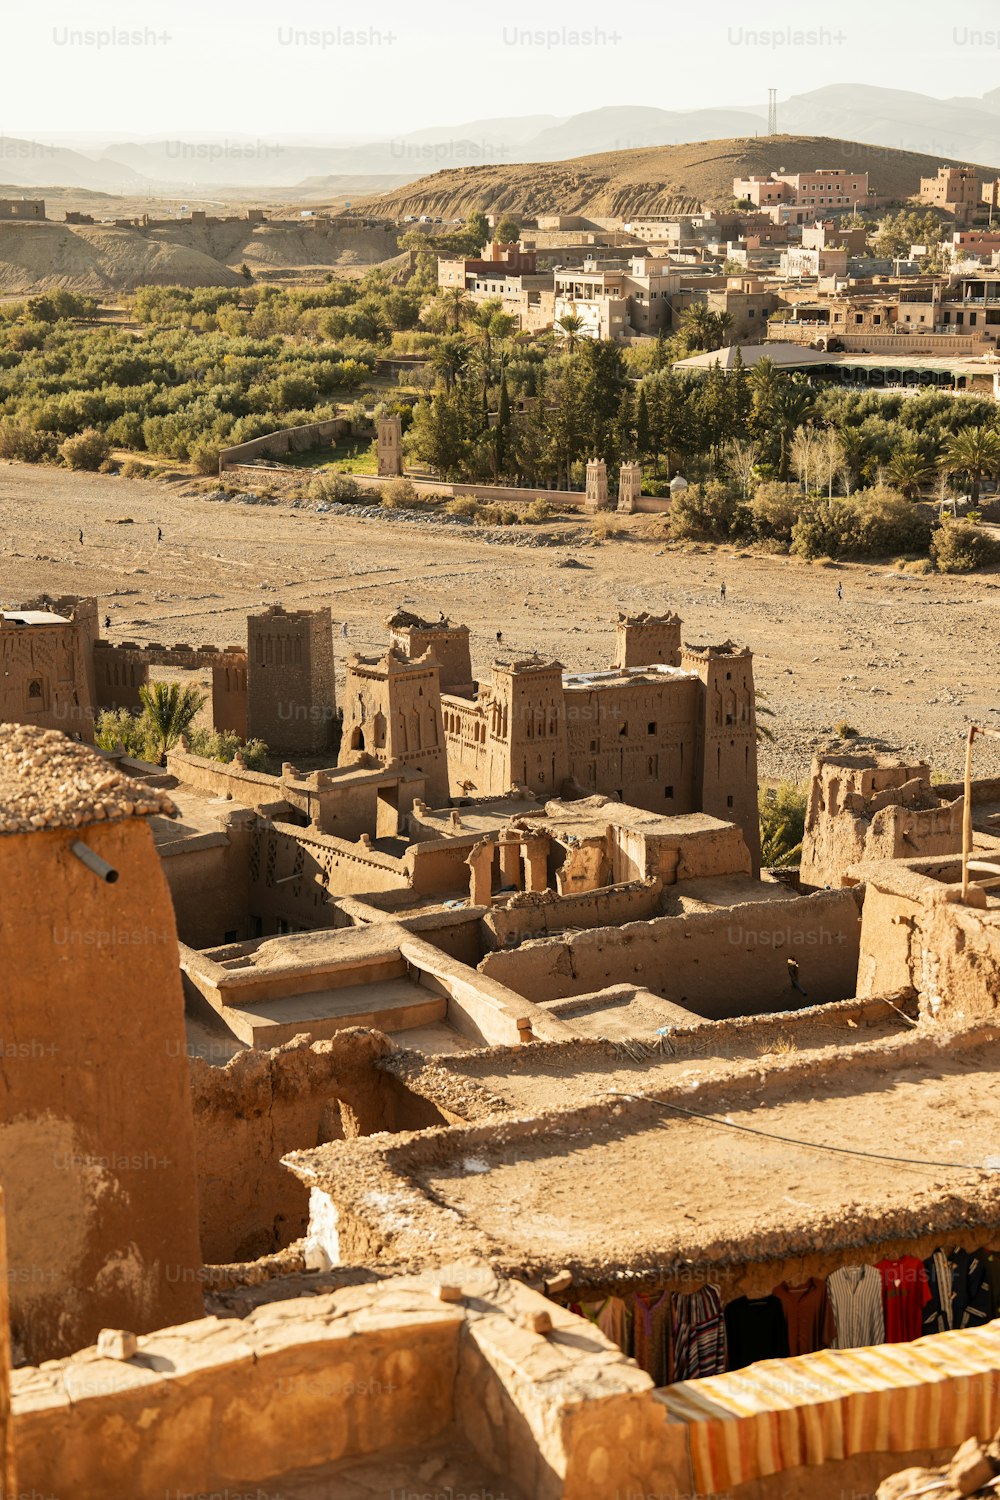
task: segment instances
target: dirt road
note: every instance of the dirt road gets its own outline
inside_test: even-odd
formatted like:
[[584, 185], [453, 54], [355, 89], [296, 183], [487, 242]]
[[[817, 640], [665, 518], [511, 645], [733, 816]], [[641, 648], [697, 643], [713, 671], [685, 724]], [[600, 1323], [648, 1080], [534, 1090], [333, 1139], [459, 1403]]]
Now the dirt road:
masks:
[[[777, 743], [762, 747], [761, 775], [803, 778], [815, 745], [827, 743], [840, 720], [927, 759], [950, 780], [960, 773], [966, 723], [1000, 724], [999, 577], [913, 577], [879, 566], [816, 567], [795, 560], [712, 549], [666, 549], [660, 517], [622, 518], [627, 537], [594, 545], [515, 546], [519, 527], [503, 545], [485, 545], [473, 530], [393, 519], [346, 519], [293, 508], [214, 503], [186, 492], [188, 487], [0, 463], [0, 600], [8, 606], [39, 593], [98, 593], [112, 640], [245, 644], [247, 610], [275, 601], [291, 607], [331, 605], [340, 679], [347, 650], [377, 651], [385, 644], [384, 618], [399, 604], [436, 619], [439, 610], [472, 627], [474, 668], [486, 676], [499, 629], [506, 647], [550, 653], [575, 670], [610, 664], [617, 608], [679, 611], [687, 641], [705, 643], [733, 639], [754, 649], [757, 681], [772, 709]], [[976, 774], [1000, 774], [1000, 755], [985, 740], [977, 751]], [[588, 534], [576, 520], [561, 531], [568, 541]], [[559, 566], [572, 556], [583, 568]], [[348, 644], [338, 633], [347, 621]]]

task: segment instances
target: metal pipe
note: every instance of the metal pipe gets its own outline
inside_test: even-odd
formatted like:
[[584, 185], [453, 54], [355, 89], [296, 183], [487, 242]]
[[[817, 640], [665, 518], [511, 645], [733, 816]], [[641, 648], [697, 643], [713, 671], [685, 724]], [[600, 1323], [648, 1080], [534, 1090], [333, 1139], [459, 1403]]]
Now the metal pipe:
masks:
[[116, 883], [119, 877], [119, 872], [81, 840], [75, 840], [70, 847], [71, 853], [77, 858], [90, 870], [102, 880], [109, 884]]

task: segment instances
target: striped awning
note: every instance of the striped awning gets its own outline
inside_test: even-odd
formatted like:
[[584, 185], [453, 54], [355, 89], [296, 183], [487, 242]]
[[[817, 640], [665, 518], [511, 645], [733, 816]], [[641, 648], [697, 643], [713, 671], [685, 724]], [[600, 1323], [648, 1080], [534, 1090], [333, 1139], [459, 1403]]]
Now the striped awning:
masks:
[[912, 1342], [762, 1361], [743, 1370], [676, 1384], [657, 1393], [671, 1419], [687, 1425], [690, 1457], [697, 1494], [716, 1494], [742, 1483], [793, 1468], [875, 1452], [900, 1453], [957, 1446], [971, 1435], [988, 1440], [1000, 1425], [1000, 1320], [975, 1329], [932, 1335]]

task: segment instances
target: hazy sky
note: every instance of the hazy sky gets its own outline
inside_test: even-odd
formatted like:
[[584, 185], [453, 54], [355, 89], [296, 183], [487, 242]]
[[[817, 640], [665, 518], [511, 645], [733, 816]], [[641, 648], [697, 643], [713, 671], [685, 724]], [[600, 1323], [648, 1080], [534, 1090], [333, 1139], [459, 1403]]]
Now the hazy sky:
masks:
[[769, 85], [783, 97], [834, 82], [869, 83], [939, 95], [977, 95], [1000, 85], [1000, 4], [995, 0], [965, 0], [951, 7], [936, 0], [783, 5], [758, 9], [744, 0], [718, 0], [713, 6], [639, 0], [617, 5], [434, 0], [431, 5], [393, 0], [351, 5], [304, 0], [169, 0], [90, 4], [85, 0], [8, 0], [3, 9], [3, 87], [0, 96], [0, 134], [40, 137], [99, 136], [118, 139], [197, 132], [248, 136], [385, 137], [422, 126], [520, 114], [567, 115], [611, 104], [645, 104], [674, 110], [765, 101]]

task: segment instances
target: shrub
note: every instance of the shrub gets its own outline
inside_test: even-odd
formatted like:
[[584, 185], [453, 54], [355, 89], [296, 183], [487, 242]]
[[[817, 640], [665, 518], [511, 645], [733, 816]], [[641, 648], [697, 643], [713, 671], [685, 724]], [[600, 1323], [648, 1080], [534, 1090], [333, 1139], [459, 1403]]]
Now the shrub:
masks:
[[845, 740], [856, 738], [859, 731], [846, 720], [841, 720], [836, 723], [834, 727], [834, 731], [840, 739]]
[[880, 486], [848, 497], [812, 500], [806, 503], [793, 529], [791, 551], [806, 558], [829, 557], [881, 558], [904, 553], [926, 553], [931, 537], [931, 523], [922, 511], [893, 491]]
[[95, 742], [98, 748], [113, 752], [120, 744], [129, 756], [140, 759], [151, 759], [151, 753], [146, 722], [142, 714], [132, 713], [125, 709], [103, 710], [98, 713], [95, 728]]
[[591, 535], [595, 541], [613, 540], [621, 535], [620, 529], [609, 515], [597, 515], [591, 523]]
[[384, 508], [391, 510], [395, 509], [416, 508], [419, 504], [419, 498], [416, 490], [411, 481], [402, 478], [390, 480], [382, 487], [381, 503]]
[[537, 497], [525, 508], [523, 519], [529, 524], [540, 524], [550, 520], [552, 513], [551, 507], [544, 497]]
[[978, 526], [954, 521], [947, 521], [934, 531], [930, 546], [931, 557], [937, 570], [942, 573], [963, 573], [995, 565], [1000, 561], [1000, 545], [995, 538], [981, 530]]
[[793, 530], [799, 514], [801, 502], [796, 486], [775, 481], [768, 481], [759, 484], [749, 505], [754, 535], [763, 542], [774, 541], [779, 542], [787, 549], [791, 542]]
[[445, 506], [447, 514], [477, 522], [480, 517], [480, 505], [473, 496], [459, 496], [449, 500]]
[[493, 502], [482, 504], [480, 512], [480, 523], [485, 526], [509, 526], [518, 524], [521, 519], [517, 510], [510, 506], [506, 506]]
[[59, 453], [69, 468], [76, 470], [97, 471], [108, 457], [111, 447], [103, 433], [94, 428], [86, 428], [77, 435], [66, 438], [59, 447]]
[[199, 728], [188, 734], [188, 742], [191, 753], [223, 763], [231, 763], [237, 753], [241, 752], [248, 769], [261, 772], [267, 767], [268, 747], [261, 739], [252, 739], [245, 742], [232, 730], [212, 731], [205, 728]]
[[311, 498], [327, 503], [342, 503], [368, 497], [364, 495], [355, 479], [349, 475], [335, 471], [318, 472], [311, 481], [309, 491]]
[[209, 476], [218, 474], [219, 469], [220, 445], [206, 438], [201, 438], [190, 445], [190, 459], [199, 474]]
[[669, 524], [670, 536], [680, 539], [722, 541], [745, 533], [750, 519], [747, 507], [735, 499], [732, 491], [720, 481], [710, 481], [693, 485], [674, 498], [671, 506]]
[[55, 438], [50, 434], [41, 432], [29, 422], [15, 417], [0, 418], [0, 458], [31, 462], [38, 462], [54, 456], [56, 449]]
[[152, 472], [149, 466], [141, 462], [131, 459], [127, 459], [122, 462], [119, 472], [121, 477], [129, 479], [148, 479]]

